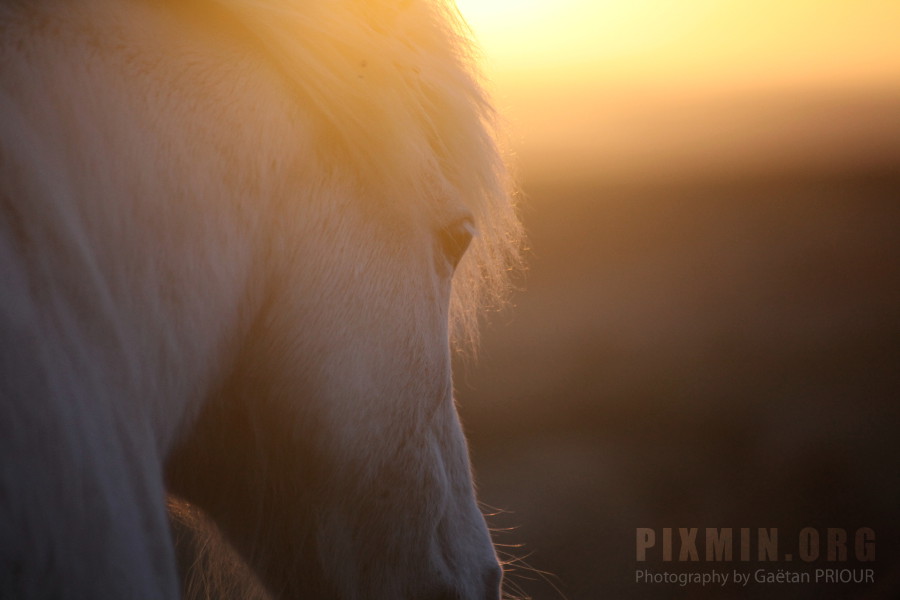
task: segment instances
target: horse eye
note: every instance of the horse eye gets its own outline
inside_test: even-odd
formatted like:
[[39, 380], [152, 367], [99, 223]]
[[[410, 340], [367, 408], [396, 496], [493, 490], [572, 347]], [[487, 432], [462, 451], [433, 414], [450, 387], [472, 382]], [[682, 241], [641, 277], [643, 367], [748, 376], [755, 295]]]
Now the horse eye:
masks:
[[442, 252], [452, 269], [456, 268], [470, 244], [476, 232], [474, 221], [470, 218], [464, 218], [443, 229], [439, 233], [439, 239]]

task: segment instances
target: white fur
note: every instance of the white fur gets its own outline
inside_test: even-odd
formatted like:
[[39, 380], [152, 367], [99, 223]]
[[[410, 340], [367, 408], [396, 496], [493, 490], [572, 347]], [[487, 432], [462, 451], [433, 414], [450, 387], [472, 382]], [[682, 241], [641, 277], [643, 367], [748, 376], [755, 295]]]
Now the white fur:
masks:
[[[274, 597], [399, 598], [483, 598], [497, 596], [496, 560], [472, 490], [464, 439], [453, 407], [448, 346], [451, 303], [458, 340], [474, 340], [474, 312], [501, 289], [519, 237], [489, 108], [474, 78], [452, 9], [426, 2], [213, 0], [164, 3], [135, 0], [85, 0], [0, 7], [0, 528], [0, 598], [174, 598], [179, 588], [164, 506], [167, 489], [203, 506]], [[480, 232], [453, 278], [437, 241], [440, 231], [471, 213]]]

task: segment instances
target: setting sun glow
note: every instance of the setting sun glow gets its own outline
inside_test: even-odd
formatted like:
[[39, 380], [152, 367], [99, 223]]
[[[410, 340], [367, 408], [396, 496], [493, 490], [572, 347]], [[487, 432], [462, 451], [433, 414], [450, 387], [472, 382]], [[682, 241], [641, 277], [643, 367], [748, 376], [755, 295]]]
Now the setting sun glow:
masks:
[[624, 79], [698, 76], [764, 80], [786, 77], [900, 77], [900, 3], [890, 0], [851, 2], [844, 0], [811, 0], [799, 1], [763, 0], [751, 3], [728, 3], [715, 0], [687, 0], [679, 3], [662, 0], [558, 0], [554, 2], [486, 0], [459, 0], [459, 8], [476, 33], [486, 55], [490, 69], [500, 78], [546, 77], [554, 73], [589, 79], [603, 75]]
[[[574, 149], [583, 160], [637, 161], [669, 158], [682, 162], [685, 154], [701, 161], [721, 156], [721, 132], [707, 132], [703, 120], [732, 123], [734, 160], [749, 159], [748, 153], [768, 152], [775, 141], [764, 139], [768, 122], [778, 134], [771, 112], [780, 112], [776, 95], [789, 104], [804, 95], [815, 105], [830, 94], [859, 90], [876, 91], [878, 111], [888, 104], [900, 111], [900, 3], [893, 0], [796, 0], [761, 0], [750, 4], [712, 0], [565, 0], [547, 1], [458, 0], [459, 9], [472, 28], [483, 56], [484, 71], [521, 142], [525, 155], [559, 156], [562, 149]], [[851, 120], [842, 128], [840, 119], [826, 118], [821, 131], [813, 121], [800, 125], [802, 144], [816, 144], [880, 127], [867, 122], [865, 114], [847, 114], [836, 105], [829, 107]], [[657, 145], [635, 139], [655, 132]], [[900, 129], [894, 118], [891, 132]]]

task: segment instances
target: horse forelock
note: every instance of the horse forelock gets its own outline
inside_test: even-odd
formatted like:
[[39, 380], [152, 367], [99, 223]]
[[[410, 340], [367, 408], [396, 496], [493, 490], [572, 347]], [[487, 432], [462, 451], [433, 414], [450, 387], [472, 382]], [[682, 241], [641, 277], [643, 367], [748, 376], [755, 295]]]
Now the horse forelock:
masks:
[[478, 233], [454, 277], [451, 311], [453, 338], [457, 347], [475, 349], [478, 315], [486, 308], [501, 305], [509, 288], [509, 273], [519, 265], [522, 230], [513, 205], [514, 189], [498, 121], [479, 79], [467, 27], [453, 4], [437, 0], [337, 0], [330, 2], [267, 0], [215, 0], [241, 20], [275, 59], [305, 106], [318, 120], [315, 144], [325, 164], [341, 164], [356, 177], [367, 197], [384, 201], [435, 201], [437, 196], [453, 196], [468, 207], [476, 219]]

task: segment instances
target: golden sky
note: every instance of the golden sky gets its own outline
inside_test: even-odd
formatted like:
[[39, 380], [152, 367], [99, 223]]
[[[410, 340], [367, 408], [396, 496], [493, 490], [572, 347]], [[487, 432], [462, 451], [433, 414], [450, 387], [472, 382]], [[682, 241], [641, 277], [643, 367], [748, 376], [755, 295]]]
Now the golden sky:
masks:
[[[620, 161], [660, 160], [686, 149], [700, 161], [722, 154], [721, 130], [707, 131], [706, 115], [733, 133], [730, 145], [734, 160], [743, 160], [782, 145], [779, 130], [791, 110], [801, 121], [794, 144], [816, 146], [848, 136], [876, 134], [886, 124], [873, 121], [872, 110], [885, 112], [876, 119], [890, 119], [891, 105], [900, 113], [900, 81], [900, 0], [458, 0], [459, 9], [472, 27], [484, 55], [482, 63], [500, 107], [508, 116], [523, 153], [559, 156], [562, 149], [571, 148], [585, 161], [604, 160], [616, 145], [625, 144], [624, 156], [611, 157]], [[874, 89], [887, 91], [874, 101], [878, 106], [839, 106], [846, 99], [836, 98], [829, 108], [820, 106], [836, 92]], [[804, 115], [800, 95], [819, 108], [821, 122]], [[661, 145], [655, 148], [644, 136], [658, 131]], [[837, 126], [829, 110], [848, 120], [845, 127]], [[889, 132], [900, 134], [900, 120], [887, 123]], [[791, 94], [787, 109], [777, 104]], [[772, 140], [763, 139], [768, 126]]]

